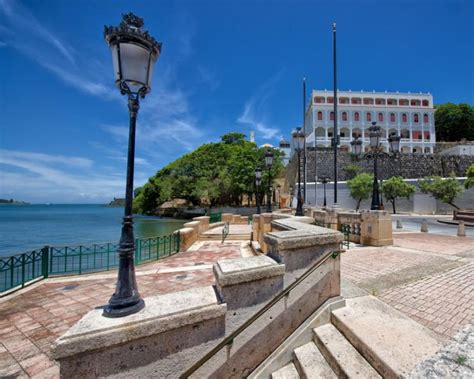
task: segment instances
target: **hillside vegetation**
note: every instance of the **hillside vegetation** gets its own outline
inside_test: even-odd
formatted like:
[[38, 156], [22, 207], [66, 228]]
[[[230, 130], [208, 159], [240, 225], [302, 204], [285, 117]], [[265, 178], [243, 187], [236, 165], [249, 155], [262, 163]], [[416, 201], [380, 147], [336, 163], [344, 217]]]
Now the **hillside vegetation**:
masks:
[[[268, 172], [264, 166], [265, 148], [258, 148], [256, 144], [245, 140], [245, 135], [238, 133], [230, 133], [221, 137], [221, 142], [204, 144], [192, 152], [181, 157], [164, 167], [151, 177], [145, 185], [135, 190], [134, 212], [148, 214], [153, 213], [160, 204], [175, 198], [186, 199], [194, 205], [214, 206], [229, 205], [241, 205], [244, 194], [253, 197], [255, 190], [255, 169], [258, 165], [263, 169], [262, 182], [266, 189], [268, 185]], [[276, 149], [272, 149], [274, 156], [272, 171], [272, 179], [276, 178], [282, 169], [281, 152]]]

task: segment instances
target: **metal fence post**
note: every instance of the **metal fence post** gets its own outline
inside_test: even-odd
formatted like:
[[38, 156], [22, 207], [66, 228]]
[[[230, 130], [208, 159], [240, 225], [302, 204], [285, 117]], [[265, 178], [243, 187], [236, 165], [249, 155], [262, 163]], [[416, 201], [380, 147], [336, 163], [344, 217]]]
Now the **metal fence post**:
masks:
[[82, 246], [83, 245], [79, 246], [79, 275], [81, 275], [82, 271]]
[[49, 246], [44, 246], [42, 249], [42, 274], [43, 278], [48, 278], [49, 276]]

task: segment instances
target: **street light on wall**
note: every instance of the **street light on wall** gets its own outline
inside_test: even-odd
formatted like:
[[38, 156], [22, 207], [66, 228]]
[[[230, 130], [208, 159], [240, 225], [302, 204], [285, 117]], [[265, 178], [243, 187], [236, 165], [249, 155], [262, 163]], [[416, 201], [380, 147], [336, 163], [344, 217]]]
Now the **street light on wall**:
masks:
[[[374, 159], [374, 164], [373, 169], [374, 173], [373, 190], [372, 195], [371, 210], [380, 210], [381, 208], [378, 178], [378, 173], [377, 164], [378, 158], [389, 157], [390, 155], [382, 151], [381, 148], [380, 141], [382, 134], [380, 126], [376, 126], [376, 122], [372, 122], [372, 126], [368, 128], [369, 134], [369, 142], [370, 150], [363, 156], [368, 159]], [[395, 135], [389, 138], [389, 150], [392, 156], [399, 152], [400, 137]], [[356, 138], [351, 143], [352, 152], [357, 158], [362, 154], [362, 142]]]
[[266, 212], [270, 213], [272, 212], [271, 197], [271, 187], [272, 185], [271, 170], [273, 162], [273, 153], [269, 150], [267, 150], [265, 154], [265, 163], [268, 170], [268, 186], [267, 201], [267, 205]]
[[297, 153], [298, 165], [298, 185], [297, 206], [295, 216], [303, 216], [303, 206], [301, 190], [301, 167], [300, 154], [304, 147], [305, 141], [305, 135], [301, 128], [297, 128], [293, 133], [292, 138], [293, 136], [293, 145]]
[[326, 193], [326, 185], [328, 182], [328, 177], [326, 176], [321, 176], [320, 180], [323, 185], [323, 191], [324, 195], [323, 202], [323, 206], [325, 207], [327, 206]]
[[134, 259], [135, 247], [132, 214], [136, 121], [139, 108], [139, 100], [151, 91], [151, 84], [154, 64], [160, 55], [162, 45], [146, 32], [142, 30], [143, 20], [131, 13], [122, 15], [122, 21], [118, 27], [106, 26], [104, 30], [104, 36], [111, 50], [112, 54], [115, 82], [122, 95], [127, 95], [130, 122], [129, 127], [129, 136], [126, 183], [125, 205], [121, 236], [118, 249], [119, 261], [118, 277], [115, 291], [103, 312], [103, 316], [110, 317], [123, 317], [137, 312], [144, 308], [145, 304], [138, 291], [135, 274]]
[[256, 192], [256, 200], [257, 210], [257, 214], [259, 214], [261, 213], [260, 204], [260, 192], [259, 190], [261, 182], [262, 174], [261, 168], [259, 167], [258, 166], [255, 170], [255, 174]]

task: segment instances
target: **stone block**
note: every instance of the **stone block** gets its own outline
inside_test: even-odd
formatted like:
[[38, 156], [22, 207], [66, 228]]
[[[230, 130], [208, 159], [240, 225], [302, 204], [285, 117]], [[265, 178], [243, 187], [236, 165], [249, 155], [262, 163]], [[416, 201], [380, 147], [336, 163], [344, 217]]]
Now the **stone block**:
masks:
[[185, 251], [197, 240], [198, 236], [198, 235], [197, 231], [193, 228], [183, 228], [176, 231], [174, 233], [180, 232], [180, 251]]
[[263, 302], [267, 300], [283, 288], [283, 276], [285, 272], [285, 266], [276, 262], [267, 256], [262, 255], [252, 257], [221, 260], [214, 264], [213, 269], [216, 280], [217, 291], [227, 305], [228, 309], [235, 309], [252, 306]]
[[361, 244], [372, 246], [386, 246], [393, 245], [392, 228], [392, 219], [391, 214], [386, 211], [369, 211], [361, 213], [362, 222], [361, 225]]
[[233, 219], [233, 214], [231, 213], [222, 213], [221, 219], [222, 217], [222, 222], [227, 222], [232, 223]]
[[199, 221], [200, 223], [199, 230], [199, 234], [201, 234], [208, 230], [209, 229], [210, 217], [208, 216], [198, 216], [200, 217], [195, 217], [194, 216], [193, 221]]
[[225, 333], [225, 323], [226, 305], [218, 303], [213, 288], [209, 286], [152, 297], [145, 299], [146, 307], [138, 313], [122, 318], [106, 318], [102, 316], [102, 309], [98, 308], [91, 311], [53, 344], [53, 356], [60, 364], [60, 377], [101, 377], [117, 375], [128, 377], [176, 377], [213, 346]]

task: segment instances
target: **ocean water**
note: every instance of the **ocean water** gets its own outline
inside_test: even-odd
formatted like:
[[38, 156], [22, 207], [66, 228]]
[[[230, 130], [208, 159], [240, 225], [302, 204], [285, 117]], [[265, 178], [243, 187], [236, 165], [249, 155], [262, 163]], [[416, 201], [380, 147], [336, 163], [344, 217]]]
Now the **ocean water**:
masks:
[[[124, 211], [122, 207], [108, 207], [103, 205], [45, 204], [37, 204], [33, 205], [0, 205], [0, 256], [10, 256], [46, 246], [69, 246], [107, 242], [115, 242], [120, 239], [122, 215]], [[144, 216], [134, 216], [134, 228], [135, 238], [146, 238], [167, 235], [180, 228], [185, 221], [181, 220]]]

